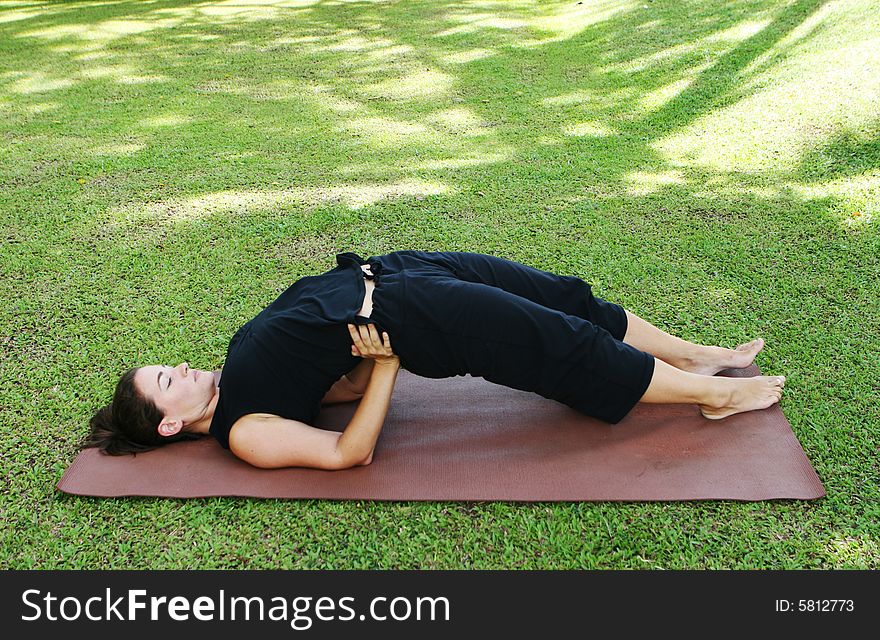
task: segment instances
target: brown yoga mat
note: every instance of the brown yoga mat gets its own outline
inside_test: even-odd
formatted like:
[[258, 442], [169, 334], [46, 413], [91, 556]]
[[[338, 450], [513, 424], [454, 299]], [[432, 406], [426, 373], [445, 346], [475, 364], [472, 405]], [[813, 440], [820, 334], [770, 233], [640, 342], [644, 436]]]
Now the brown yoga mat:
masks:
[[[196, 441], [177, 443], [135, 456], [110, 457], [91, 449], [81, 452], [57, 484], [61, 491], [81, 495], [109, 497], [128, 496], [198, 497], [215, 496], [395, 500], [607, 501], [815, 499], [826, 493], [778, 405], [713, 421], [702, 417], [696, 405], [639, 405], [618, 425], [607, 425], [538, 395], [494, 385], [479, 378], [423, 379], [401, 370], [388, 415], [371, 465], [338, 471], [293, 468], [266, 470], [251, 467], [208, 437]], [[355, 403], [325, 407], [316, 426], [342, 431], [355, 410]], [[750, 376], [760, 374], [755, 366], [745, 370], [729, 370], [726, 375]]]

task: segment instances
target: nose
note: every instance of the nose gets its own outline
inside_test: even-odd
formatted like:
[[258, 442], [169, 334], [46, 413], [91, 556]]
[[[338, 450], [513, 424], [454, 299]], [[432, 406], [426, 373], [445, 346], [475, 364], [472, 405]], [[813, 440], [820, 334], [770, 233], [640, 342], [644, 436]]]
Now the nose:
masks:
[[179, 364], [179, 369], [180, 367], [184, 376], [188, 375], [189, 369], [189, 364], [186, 362]]

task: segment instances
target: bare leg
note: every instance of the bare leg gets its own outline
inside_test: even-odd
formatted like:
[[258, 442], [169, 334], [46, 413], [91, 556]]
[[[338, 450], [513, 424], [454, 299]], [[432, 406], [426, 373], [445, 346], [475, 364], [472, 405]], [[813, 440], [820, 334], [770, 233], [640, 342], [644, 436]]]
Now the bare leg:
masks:
[[702, 375], [683, 371], [655, 357], [654, 373], [650, 385], [640, 401], [647, 403], [697, 403], [703, 415], [708, 418], [719, 419], [737, 413], [751, 410], [767, 408], [780, 400], [785, 380], [785, 376], [760, 376], [745, 378], [731, 378]]
[[712, 346], [697, 345], [668, 334], [627, 310], [628, 327], [623, 341], [640, 350], [648, 353], [681, 370], [692, 373], [711, 376], [726, 368], [744, 368], [752, 363], [756, 355], [764, 347], [764, 341], [760, 338], [739, 346], [735, 350]]

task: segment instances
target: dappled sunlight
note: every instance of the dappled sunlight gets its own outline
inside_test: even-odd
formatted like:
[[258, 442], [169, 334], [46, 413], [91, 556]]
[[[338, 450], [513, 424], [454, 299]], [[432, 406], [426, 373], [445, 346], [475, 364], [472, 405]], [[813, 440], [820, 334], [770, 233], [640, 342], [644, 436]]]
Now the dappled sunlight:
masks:
[[857, 130], [876, 117], [880, 94], [880, 38], [874, 43], [865, 42], [845, 45], [833, 53], [826, 50], [813, 58], [809, 68], [743, 99], [735, 105], [716, 110], [700, 118], [690, 126], [652, 144], [653, 148], [669, 158], [686, 159], [695, 164], [722, 171], [746, 171], [754, 169], [782, 171], [794, 169], [801, 154], [813, 144], [817, 134], [829, 134], [839, 126]]
[[665, 63], [674, 63], [683, 58], [692, 54], [711, 54], [713, 58], [730, 50], [743, 41], [753, 36], [767, 26], [771, 21], [767, 19], [758, 21], [746, 21], [722, 31], [709, 34], [695, 41], [670, 46], [654, 53], [623, 62], [609, 64], [604, 67], [605, 71], [611, 71], [631, 73], [644, 71]]
[[[527, 26], [528, 20], [507, 18], [502, 17], [495, 13], [471, 13], [465, 9], [463, 10], [456, 10], [445, 14], [442, 18], [448, 21], [479, 26], [493, 27], [499, 29], [513, 29]], [[500, 9], [504, 10], [503, 5]]]
[[167, 76], [157, 75], [142, 75], [138, 74], [136, 69], [130, 65], [113, 65], [111, 66], [97, 66], [85, 69], [79, 73], [80, 77], [86, 79], [101, 79], [108, 78], [123, 84], [142, 84], [158, 82], [164, 82], [168, 80]]
[[422, 121], [406, 121], [374, 116], [352, 119], [339, 125], [342, 130], [357, 138], [363, 138], [366, 143], [373, 147], [389, 149], [411, 144], [418, 145], [431, 144], [435, 146], [437, 155], [444, 155], [444, 149], [456, 149], [462, 146], [460, 140], [483, 138], [482, 147], [486, 144], [485, 138], [494, 135], [494, 129], [479, 119], [468, 110], [461, 108], [454, 108], [434, 112], [424, 117]]
[[420, 123], [400, 121], [381, 117], [366, 117], [339, 124], [342, 129], [349, 131], [354, 135], [366, 137], [370, 144], [379, 147], [395, 147], [408, 142], [421, 142], [430, 131], [428, 127]]
[[576, 36], [592, 26], [617, 16], [624, 11], [638, 10], [642, 3], [637, 0], [601, 0], [589, 2], [566, 4], [546, 15], [528, 21], [528, 26], [550, 34], [544, 37], [536, 38], [527, 38], [517, 42], [514, 46], [529, 48], [570, 39]]
[[831, 556], [834, 566], [842, 568], [847, 567], [869, 567], [874, 565], [878, 556], [880, 556], [880, 547], [877, 542], [872, 536], [865, 534], [859, 537], [845, 536], [838, 534], [834, 534], [827, 541], [826, 552]]
[[278, 80], [265, 84], [252, 83], [242, 78], [213, 80], [199, 84], [195, 88], [195, 92], [208, 94], [215, 93], [225, 93], [243, 96], [256, 101], [273, 101], [288, 100], [294, 97], [298, 97], [303, 90], [288, 80]]
[[709, 65], [705, 65], [691, 69], [686, 77], [680, 79], [646, 93], [640, 98], [639, 102], [642, 113], [653, 111], [660, 108], [679, 95], [692, 84], [694, 78]]
[[141, 34], [154, 30], [172, 27], [180, 24], [182, 20], [166, 19], [167, 20], [153, 19], [149, 21], [139, 20], [123, 20], [112, 19], [92, 24], [63, 24], [52, 27], [31, 30], [18, 34], [17, 37], [24, 38], [36, 38], [51, 41], [73, 38], [98, 44], [106, 44], [123, 37]]
[[315, 106], [320, 108], [324, 108], [340, 114], [351, 114], [364, 108], [363, 104], [357, 101], [342, 96], [334, 95], [332, 88], [326, 85], [317, 85], [310, 88], [305, 94], [310, 94], [314, 98]]
[[398, 57], [414, 51], [412, 46], [398, 44], [393, 40], [381, 36], [369, 37], [355, 30], [345, 29], [340, 31], [296, 37], [283, 37], [275, 39], [265, 50], [269, 50], [283, 46], [290, 46], [295, 49], [301, 49], [310, 53], [324, 52], [329, 53], [358, 53], [360, 58], [372, 60], [382, 60]]
[[[689, 125], [651, 144], [652, 148], [671, 165], [686, 165], [722, 172], [792, 174], [796, 172], [803, 154], [816, 145], [817, 139], [826, 138], [838, 130], [860, 131], [866, 129], [877, 116], [880, 102], [880, 36], [880, 13], [842, 14], [840, 6], [826, 5], [825, 11], [835, 12], [835, 20], [826, 20], [824, 29], [814, 32], [808, 47], [776, 45], [763, 54], [772, 57], [776, 48], [783, 47], [787, 54], [771, 69], [756, 73], [743, 70], [741, 74], [749, 79], [752, 93], [741, 97], [738, 101], [706, 113]], [[862, 40], [855, 40], [843, 34], [860, 31], [870, 35]], [[849, 21], [860, 22], [860, 29], [846, 28]], [[764, 66], [759, 56], [752, 65]], [[874, 23], [865, 28], [865, 20]]]
[[439, 128], [452, 133], [463, 136], [468, 136], [483, 135], [492, 131], [485, 125], [483, 121], [474, 114], [471, 110], [463, 108], [450, 108], [443, 110], [433, 112], [425, 117], [425, 121], [433, 124]]
[[[631, 19], [642, 40], [666, 25], [658, 6], [645, 16], [640, 1], [610, 0], [583, 3], [474, 0], [438, 7], [435, 31], [413, 31], [412, 36], [479, 34], [444, 42], [399, 37], [383, 8], [374, 14], [362, 8], [357, 21], [344, 20], [320, 0], [228, 0], [170, 7], [159, 4], [145, 13], [79, 24], [19, 28], [18, 37], [39, 38], [74, 59], [91, 63], [65, 76], [33, 71], [3, 76], [7, 93], [23, 95], [68, 88], [77, 80], [107, 80], [132, 86], [171, 81], [168, 76], [132, 63], [117, 63], [106, 47], [122, 37], [162, 42], [162, 52], [198, 52], [221, 38], [227, 59], [263, 54], [301, 59], [316, 69], [275, 76], [204, 73], [192, 86], [196, 94], [225, 94], [261, 101], [287, 101], [319, 116], [313, 121], [338, 132], [337, 140], [348, 156], [333, 169], [348, 180], [402, 177], [412, 171], [442, 172], [502, 164], [518, 156], [518, 147], [502, 141], [518, 114], [492, 116], [479, 104], [464, 107], [458, 70], [467, 82], [467, 64], [510, 54], [510, 47], [544, 46], [576, 37], [604, 20], [621, 26]], [[529, 101], [547, 110], [548, 122], [527, 141], [536, 147], [591, 147], [588, 139], [618, 136], [632, 162], [599, 191], [634, 198], [649, 196], [667, 188], [682, 188], [716, 196], [769, 189], [768, 182], [786, 176], [770, 198], [785, 192], [809, 199], [833, 196], [861, 215], [841, 218], [845, 224], [871, 225], [877, 211], [866, 200], [877, 195], [875, 175], [853, 176], [807, 185], [795, 175], [800, 160], [817, 139], [845, 127], [857, 132], [880, 97], [880, 73], [876, 73], [878, 38], [850, 42], [835, 36], [847, 19], [831, 3], [780, 35], [741, 68], [728, 65], [740, 77], [716, 96], [699, 87], [735, 49], [766, 30], [778, 8], [758, 10], [733, 23], [715, 20], [691, 40], [624, 48], [626, 61], [611, 55], [597, 58], [596, 74], [560, 93], [565, 84], [538, 83]], [[697, 105], [684, 127], [654, 141], [640, 130], [655, 114], [691, 97], [717, 99], [722, 106]], [[357, 191], [279, 192], [278, 202], [340, 201], [353, 208], [394, 196], [394, 188], [373, 186]], [[246, 200], [263, 201], [253, 193], [224, 192], [177, 204], [187, 211], [236, 210]], [[255, 31], [206, 33], [188, 30], [193, 26], [224, 25], [285, 17], [287, 27], [266, 32], [266, 39], [252, 37]], [[157, 130], [188, 125], [196, 120], [189, 115], [153, 111], [136, 123], [143, 128]], [[148, 140], [91, 146], [94, 156], [131, 156], [153, 145]], [[631, 82], [605, 83], [600, 72], [634, 74]], [[295, 136], [311, 128], [273, 127], [263, 122], [263, 130]], [[355, 156], [375, 152], [397, 156], [383, 165]], [[33, 114], [58, 109], [58, 103], [47, 102], [23, 107]], [[532, 52], [520, 52], [525, 70], [533, 67]], [[583, 43], [607, 40], [599, 29]], [[713, 176], [710, 182], [685, 179], [694, 175]], [[416, 193], [400, 186], [398, 195]], [[739, 186], [733, 176], [750, 182]], [[788, 106], [797, 95], [797, 109]], [[771, 69], [775, 83], [766, 82]]]
[[795, 183], [789, 186], [793, 192], [805, 200], [826, 200], [833, 197], [837, 202], [831, 209], [842, 225], [852, 228], [876, 228], [876, 220], [880, 215], [880, 169], [875, 169], [861, 175], [846, 177], [819, 183], [803, 184]]
[[[850, 10], [858, 6], [858, 2], [854, 3], [846, 0], [836, 0], [820, 6], [816, 10], [782, 38], [778, 41], [777, 48], [786, 49], [797, 43], [806, 43], [810, 35], [815, 35], [817, 30], [826, 27], [829, 21], [834, 21], [842, 10]], [[773, 57], [773, 51], [767, 51], [752, 62], [752, 67], [763, 67], [765, 60]]]
[[609, 110], [634, 98], [637, 94], [636, 89], [628, 89], [614, 90], [599, 90], [581, 89], [555, 96], [544, 97], [541, 102], [543, 106], [556, 108], [560, 107], [583, 106], [593, 110]]
[[449, 64], [463, 64], [487, 58], [496, 54], [492, 49], [475, 48], [467, 50], [449, 54], [440, 57], [440, 61]]
[[322, 0], [223, 0], [218, 2], [207, 2], [185, 7], [164, 8], [156, 10], [156, 14], [190, 18], [198, 18], [203, 17], [218, 21], [248, 21], [269, 20], [279, 18], [286, 14], [291, 10], [306, 10], [315, 5], [319, 4]]
[[[420, 162], [415, 161], [408, 165], [408, 169], [420, 171], [439, 171], [454, 170], [502, 163], [509, 160], [513, 157], [513, 149], [508, 147], [489, 152], [485, 152], [470, 150], [462, 151], [461, 155], [453, 157], [441, 158]], [[375, 167], [368, 164], [360, 163], [356, 164], [350, 164], [339, 169], [339, 175], [356, 177], [362, 175], [368, 175], [375, 172]]]
[[[500, 147], [492, 137], [496, 134], [494, 127], [469, 108], [461, 107], [440, 108], [411, 120], [379, 114], [383, 111], [374, 107], [375, 85], [364, 89], [348, 89], [360, 95], [367, 94], [364, 102], [345, 95], [329, 84], [316, 84], [303, 87], [299, 96], [308, 100], [314, 108], [329, 114], [345, 117], [334, 125], [342, 134], [341, 139], [347, 139], [370, 148], [400, 151], [404, 155], [404, 148], [410, 146], [421, 149], [428, 145], [432, 147], [426, 159], [423, 151], [418, 151], [418, 159], [408, 159], [403, 155], [399, 167], [434, 170], [459, 168], [500, 161], [499, 157], [509, 157], [509, 149]], [[356, 174], [361, 164], [350, 162], [338, 170], [344, 175]], [[434, 85], [427, 83], [432, 90], [436, 90], [436, 84], [449, 84], [452, 78], [444, 74], [437, 74]], [[480, 140], [480, 148], [474, 150], [471, 146], [473, 140]], [[410, 85], [406, 85], [410, 92], [418, 91]], [[363, 166], [366, 175], [373, 173]]]
[[742, 298], [742, 293], [729, 288], [719, 287], [710, 285], [703, 288], [703, 292], [707, 301], [716, 305], [723, 306], [736, 302]]
[[[19, 11], [15, 11], [0, 13], [0, 24], [13, 22], [43, 15], [43, 11], [32, 11], [23, 10]], [[4, 5], [0, 5], [0, 9], [4, 9]]]
[[566, 125], [562, 127], [563, 134], [570, 137], [602, 137], [614, 135], [615, 131], [610, 127], [604, 123], [593, 121], [588, 121], [579, 123]]
[[539, 136], [536, 140], [536, 144], [543, 146], [550, 146], [562, 144], [564, 140], [558, 137], [543, 135], [545, 136]]
[[[405, 197], [421, 197], [449, 193], [449, 188], [442, 183], [419, 180], [404, 180], [388, 184], [360, 184], [268, 190], [229, 190], [185, 198], [174, 198], [158, 202], [130, 204], [111, 208], [109, 214], [111, 223], [117, 227], [144, 223], [169, 224], [185, 220], [194, 220], [219, 215], [245, 215], [279, 209], [315, 206], [323, 204], [340, 204], [351, 209], [359, 209], [384, 200]], [[290, 214], [297, 215], [303, 211], [295, 210]]]
[[322, 41], [322, 36], [314, 35], [306, 36], [288, 37], [288, 36], [277, 38], [271, 42], [269, 48], [273, 47], [291, 45], [308, 44]]
[[395, 45], [368, 51], [364, 54], [366, 58], [373, 61], [382, 60], [382, 61], [403, 56], [416, 50], [411, 45]]
[[[387, 48], [395, 43], [394, 41], [383, 38], [367, 38], [360, 36], [353, 36], [323, 47], [323, 50], [334, 52], [359, 52], [379, 48]], [[321, 48], [316, 49], [321, 51]]]
[[[89, 50], [84, 53], [81, 53], [73, 57], [74, 60], [83, 61], [90, 61], [104, 59], [113, 57], [113, 54], [108, 52], [95, 49], [96, 50]], [[64, 47], [65, 52], [77, 50], [82, 50], [80, 47]], [[53, 50], [58, 50], [61, 48], [53, 48]]]
[[380, 97], [395, 100], [412, 100], [437, 99], [445, 97], [449, 92], [452, 85], [452, 77], [447, 74], [437, 70], [424, 69], [399, 77], [390, 78], [377, 83], [362, 86], [358, 91], [368, 97]]
[[263, 7], [286, 8], [300, 8], [319, 4], [322, 0], [221, 0], [216, 2], [202, 3], [204, 5], [210, 5], [218, 7], [229, 7], [242, 8], [246, 7], [255, 8]]
[[511, 149], [487, 153], [473, 153], [467, 157], [460, 157], [427, 161], [416, 165], [416, 169], [427, 170], [437, 170], [458, 169], [483, 165], [496, 164], [504, 162], [510, 159], [513, 155], [513, 149]]
[[654, 173], [652, 172], [638, 171], [632, 172], [624, 176], [624, 182], [627, 183], [627, 194], [634, 196], [644, 196], [655, 192], [665, 186], [670, 185], [681, 185], [685, 183], [685, 179], [682, 172], [675, 170]]
[[174, 34], [174, 38], [178, 39], [200, 41], [209, 42], [221, 39], [221, 36], [216, 34]]
[[534, 17], [535, 6], [528, 3], [506, 2], [465, 2], [455, 9], [444, 14], [441, 18], [447, 23], [454, 23], [433, 34], [439, 38], [475, 33], [484, 30], [494, 30], [515, 33], [516, 37], [508, 42], [512, 47], [529, 48], [540, 46], [573, 38], [591, 26], [612, 18], [623, 12], [635, 9], [639, 6], [638, 0], [599, 0], [580, 3], [572, 2], [548, 4], [539, 6], [540, 15]]
[[194, 119], [190, 117], [177, 114], [167, 114], [139, 120], [138, 124], [144, 127], [153, 128], [157, 128], [183, 125], [194, 121]]
[[62, 105], [58, 102], [45, 102], [43, 103], [38, 103], [27, 105], [25, 109], [28, 113], [39, 114], [59, 109]]
[[15, 93], [22, 94], [32, 94], [58, 90], [70, 87], [73, 83], [71, 79], [56, 77], [52, 77], [40, 71], [35, 71], [31, 72], [19, 72], [15, 74], [18, 78], [6, 86], [5, 90]]
[[142, 143], [110, 143], [93, 147], [90, 152], [97, 156], [128, 156], [133, 155], [146, 148], [146, 144]]
[[452, 36], [474, 33], [479, 30], [479, 26], [472, 24], [465, 24], [445, 29], [435, 34], [435, 37], [440, 38], [444, 38]]

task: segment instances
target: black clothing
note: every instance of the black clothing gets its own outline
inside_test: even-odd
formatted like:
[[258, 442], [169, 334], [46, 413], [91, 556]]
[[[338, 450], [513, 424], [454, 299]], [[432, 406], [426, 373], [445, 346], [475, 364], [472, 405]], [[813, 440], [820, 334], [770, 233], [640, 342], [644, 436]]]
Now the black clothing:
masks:
[[[324, 395], [335, 381], [361, 361], [351, 355], [351, 339], [345, 324], [373, 322], [388, 334], [402, 367], [420, 376], [438, 378], [469, 374], [503, 385], [537, 393], [610, 423], [619, 422], [641, 398], [650, 383], [654, 367], [653, 357], [622, 342], [628, 324], [623, 307], [594, 297], [590, 285], [577, 277], [556, 275], [504, 259], [475, 253], [400, 251], [364, 260], [352, 252], [337, 255], [337, 267], [322, 275], [302, 278], [235, 334], [230, 344], [220, 383], [220, 395], [209, 432], [228, 449], [228, 432], [237, 419], [248, 413], [270, 413], [312, 424]], [[361, 264], [369, 264], [374, 275], [373, 309], [369, 320], [357, 316], [365, 294]]]

